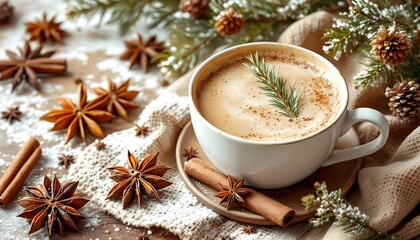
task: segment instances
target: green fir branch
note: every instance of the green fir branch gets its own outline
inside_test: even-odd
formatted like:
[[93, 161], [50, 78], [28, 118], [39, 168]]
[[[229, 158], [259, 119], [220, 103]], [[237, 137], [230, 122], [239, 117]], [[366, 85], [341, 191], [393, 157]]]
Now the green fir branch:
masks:
[[323, 37], [326, 41], [323, 48], [324, 52], [325, 52], [337, 60], [343, 55], [353, 51], [354, 49], [363, 44], [371, 38], [368, 37], [376, 33], [381, 26], [390, 27], [394, 22], [386, 12], [396, 12], [392, 9], [385, 10], [385, 8], [390, 5], [390, 0], [384, 0], [377, 3], [369, 1], [359, 0], [352, 0], [353, 5], [348, 12], [341, 13], [342, 18], [336, 19], [332, 27], [326, 31]]
[[[357, 86], [365, 87], [376, 86], [382, 82], [387, 82], [390, 76], [418, 81], [419, 55], [419, 43], [420, 5], [416, 5], [409, 1], [394, 4], [391, 0], [372, 1], [358, 0], [352, 0], [352, 6], [349, 11], [341, 14], [342, 18], [335, 19], [331, 29], [327, 29], [323, 37], [326, 41], [323, 47], [324, 52], [338, 60], [343, 55], [357, 50], [361, 56], [365, 58], [367, 69], [357, 74], [354, 79]], [[410, 51], [406, 59], [399, 65], [386, 65], [377, 58], [372, 51], [371, 42], [374, 37], [378, 32], [382, 25], [385, 29], [396, 28], [398, 32], [404, 34], [407, 42], [411, 45]]]
[[299, 108], [301, 107], [300, 100], [301, 95], [294, 86], [290, 86], [289, 89], [286, 86], [288, 81], [279, 76], [274, 66], [270, 68], [266, 63], [263, 58], [260, 59], [257, 52], [255, 54], [251, 54], [247, 56], [249, 63], [243, 63], [247, 68], [251, 70], [258, 80], [263, 86], [260, 86], [260, 89], [264, 91], [266, 96], [270, 97], [270, 101], [272, 105], [280, 109], [280, 113], [284, 116], [292, 118], [297, 118], [299, 113]]
[[70, 0], [70, 9], [66, 14], [68, 18], [76, 20], [83, 17], [89, 20], [96, 19], [99, 26], [103, 23], [110, 24], [119, 24], [122, 33], [127, 32], [130, 27], [140, 20], [152, 19], [152, 21], [149, 25], [149, 29], [159, 25], [169, 25], [172, 21], [176, 12], [178, 11], [177, 1], [169, 0], [162, 0], [158, 1], [148, 0]]
[[340, 28], [336, 29], [331, 28], [327, 30], [322, 38], [326, 40], [325, 44], [323, 48], [324, 52], [331, 56], [336, 60], [340, 58], [343, 53], [347, 53], [353, 49], [357, 44], [359, 42], [354, 40], [358, 37], [354, 32], [352, 32], [348, 29], [344, 28]]
[[[289, 1], [279, 0], [246, 0], [242, 1], [236, 0], [232, 1], [218, 0], [211, 0], [209, 4], [209, 12], [204, 20], [197, 20], [193, 21], [188, 18], [183, 21], [179, 18], [174, 25], [178, 26], [176, 31], [185, 31], [186, 38], [183, 38], [186, 44], [181, 43], [179, 34], [171, 34], [168, 45], [168, 49], [177, 49], [177, 52], [172, 51], [166, 55], [168, 59], [170, 58], [174, 61], [167, 61], [166, 64], [161, 64], [163, 72], [168, 73], [168, 67], [177, 72], [170, 74], [176, 76], [181, 74], [195, 66], [193, 62], [197, 63], [220, 47], [228, 47], [243, 43], [257, 41], [275, 41], [283, 30], [292, 22], [303, 17], [307, 14], [320, 9], [328, 8], [333, 5], [338, 3], [338, 0], [331, 1], [327, 0], [293, 0]], [[233, 8], [241, 14], [245, 20], [244, 29], [238, 34], [227, 37], [220, 36], [214, 29], [214, 18], [223, 11], [225, 11], [230, 8]], [[199, 32], [189, 31], [192, 27], [191, 24], [197, 24], [201, 27]], [[189, 58], [182, 59], [183, 45], [189, 53]], [[176, 68], [172, 68], [168, 65], [175, 62]], [[209, 37], [209, 33], [218, 35]], [[200, 45], [199, 49], [193, 46]], [[193, 48], [197, 53], [191, 52]], [[212, 41], [204, 40], [210, 38]], [[204, 41], [206, 44], [200, 44]], [[200, 23], [205, 21], [205, 24]]]
[[382, 233], [369, 225], [369, 217], [363, 213], [356, 207], [354, 207], [347, 202], [342, 196], [341, 190], [329, 191], [325, 182], [321, 183], [316, 182], [314, 185], [315, 187], [315, 194], [310, 194], [301, 198], [301, 201], [307, 210], [315, 206], [317, 207], [314, 217], [309, 220], [310, 224], [316, 227], [320, 226], [334, 218], [337, 224], [342, 227], [346, 233], [357, 234], [368, 230], [368, 236], [364, 239], [369, 240], [391, 240], [395, 238], [391, 233]]
[[138, 21], [142, 13], [146, 4], [152, 0], [141, 0], [143, 1], [135, 0], [75, 0], [71, 2], [71, 6], [70, 10], [66, 14], [69, 19], [74, 19], [76, 20], [81, 17], [84, 17], [89, 20], [99, 16], [98, 20], [97, 18], [98, 25], [104, 23], [108, 24], [119, 23], [122, 32], [127, 31], [129, 27], [133, 25]]
[[[165, 52], [159, 55], [161, 59], [159, 66], [160, 70], [165, 77], [174, 78], [191, 69], [204, 58], [209, 56], [215, 49], [223, 43], [223, 37], [218, 34], [214, 28], [209, 28], [208, 26], [209, 22], [204, 20], [198, 20], [192, 21], [186, 18], [178, 18], [169, 30], [171, 31]], [[180, 25], [185, 26], [185, 28], [178, 27]]]
[[388, 80], [388, 72], [392, 71], [393, 67], [389, 65], [384, 64], [383, 62], [375, 58], [370, 58], [369, 60], [368, 58], [368, 63], [366, 63], [367, 69], [360, 72], [354, 77], [355, 82], [357, 87], [370, 88], [368, 87], [378, 86], [380, 83], [389, 81]]
[[171, 0], [163, 0], [164, 4], [153, 3], [145, 12], [144, 17], [151, 21], [148, 25], [148, 29], [152, 29], [156, 27], [168, 27], [173, 23], [176, 21], [176, 13], [179, 12], [178, 6], [175, 1]]
[[[77, 19], [81, 17], [85, 17], [85, 18], [89, 19], [97, 15], [102, 16], [98, 19], [100, 24], [103, 20], [103, 16], [107, 13], [113, 8], [122, 8], [126, 9], [126, 5], [130, 2], [123, 0], [122, 1], [118, 0], [108, 0], [104, 1], [96, 0], [98, 1], [92, 0], [93, 1], [87, 0], [75, 0], [70, 2], [70, 9], [66, 14], [68, 18], [73, 19]], [[134, 0], [132, 0], [132, 2], [137, 2]]]
[[215, 47], [203, 48], [203, 46], [207, 45], [211, 46], [220, 41], [220, 36], [215, 33], [213, 35], [203, 38], [197, 43], [192, 42], [186, 43], [176, 43], [176, 45], [171, 45], [165, 52], [158, 55], [160, 61], [158, 65], [162, 74], [166, 77], [171, 78], [177, 77], [191, 69], [195, 67], [205, 56], [209, 56], [212, 52]]

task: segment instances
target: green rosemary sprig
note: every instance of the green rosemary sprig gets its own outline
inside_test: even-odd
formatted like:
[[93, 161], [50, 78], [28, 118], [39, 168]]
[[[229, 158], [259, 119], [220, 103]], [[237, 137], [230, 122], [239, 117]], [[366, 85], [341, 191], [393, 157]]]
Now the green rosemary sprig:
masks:
[[301, 198], [301, 202], [306, 208], [306, 210], [314, 206], [318, 207], [314, 217], [309, 220], [310, 224], [317, 227], [327, 222], [334, 217], [339, 226], [344, 227], [344, 231], [348, 233], [355, 234], [365, 231], [369, 231], [369, 233], [365, 239], [386, 240], [396, 239], [391, 233], [382, 233], [375, 229], [369, 225], [369, 217], [363, 213], [356, 207], [351, 206], [342, 196], [340, 189], [333, 191], [329, 191], [325, 182], [321, 183], [317, 182], [314, 184], [316, 195], [310, 194]]
[[280, 109], [280, 113], [286, 117], [297, 118], [299, 113], [299, 110], [301, 106], [300, 102], [301, 92], [300, 94], [294, 86], [290, 86], [289, 89], [286, 86], [287, 82], [284, 78], [280, 77], [276, 71], [275, 67], [269, 67], [265, 62], [263, 58], [260, 59], [257, 52], [255, 54], [251, 54], [247, 56], [249, 63], [244, 63], [244, 65], [252, 71], [254, 75], [258, 78], [258, 82], [264, 85], [259, 87], [264, 91], [266, 96], [270, 97], [270, 101], [272, 105]]

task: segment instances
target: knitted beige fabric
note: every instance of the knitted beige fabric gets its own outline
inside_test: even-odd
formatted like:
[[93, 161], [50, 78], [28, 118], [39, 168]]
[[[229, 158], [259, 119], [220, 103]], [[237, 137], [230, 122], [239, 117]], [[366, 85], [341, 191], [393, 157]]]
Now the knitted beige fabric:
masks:
[[[257, 233], [250, 235], [243, 233], [243, 224], [225, 218], [215, 213], [198, 202], [185, 186], [180, 178], [175, 165], [175, 148], [177, 136], [182, 128], [189, 120], [188, 107], [186, 97], [187, 87], [192, 73], [188, 73], [169, 87], [167, 91], [149, 105], [140, 116], [139, 125], [146, 124], [150, 130], [150, 135], [136, 138], [134, 128], [110, 134], [103, 140], [107, 147], [104, 151], [96, 151], [94, 144], [85, 149], [81, 158], [70, 168], [70, 175], [80, 181], [79, 189], [87, 194], [98, 209], [114, 216], [129, 225], [146, 227], [157, 226], [165, 228], [184, 239], [221, 239], [226, 238], [243, 239], [354, 239], [358, 236], [346, 234], [338, 227], [328, 225], [312, 230], [307, 223], [293, 224], [287, 228], [273, 227], [258, 227]], [[358, 178], [359, 187], [349, 197], [350, 201], [369, 216], [372, 226], [381, 231], [395, 229], [398, 239], [408, 239], [420, 234], [420, 218], [415, 210], [420, 198], [420, 130], [419, 123], [403, 124], [389, 114], [388, 119], [391, 127], [390, 137], [385, 147], [377, 153], [365, 158], [365, 162]], [[121, 201], [105, 200], [108, 191], [114, 184], [105, 168], [117, 165], [127, 166], [127, 150], [133, 151], [136, 157], [142, 158], [153, 152], [160, 151], [159, 162], [167, 165], [173, 168], [165, 176], [175, 184], [160, 191], [162, 203], [146, 197], [142, 209], [133, 204], [122, 211]], [[332, 24], [332, 16], [322, 11], [310, 15], [290, 26], [280, 37], [279, 42], [299, 45], [322, 54], [322, 43], [320, 39], [325, 28]], [[332, 61], [342, 72], [348, 83], [351, 94], [350, 108], [363, 106], [372, 107], [388, 115], [386, 100], [383, 95], [383, 87], [364, 92], [353, 89], [352, 77], [363, 68], [358, 62], [357, 56], [351, 55], [338, 62]], [[377, 130], [370, 124], [360, 124], [357, 129], [363, 143], [377, 136]]]

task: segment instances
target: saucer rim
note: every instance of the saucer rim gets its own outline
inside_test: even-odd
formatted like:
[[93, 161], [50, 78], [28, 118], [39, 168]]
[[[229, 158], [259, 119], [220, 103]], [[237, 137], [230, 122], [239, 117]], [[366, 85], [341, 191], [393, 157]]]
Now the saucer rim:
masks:
[[[266, 225], [270, 226], [277, 225], [264, 217], [260, 215], [250, 212], [244, 212], [237, 209], [226, 210], [224, 207], [214, 202], [211, 197], [203, 193], [193, 182], [193, 178], [187, 175], [184, 170], [184, 164], [186, 161], [182, 156], [182, 144], [186, 134], [188, 131], [193, 130], [191, 120], [184, 127], [178, 137], [176, 147], [176, 164], [182, 180], [190, 192], [205, 206], [219, 214], [230, 219], [245, 223], [259, 225]], [[341, 188], [341, 193], [345, 196], [349, 193], [355, 182], [359, 171], [362, 165], [363, 158], [352, 160], [356, 163], [353, 164], [352, 173], [345, 183]], [[300, 212], [297, 211], [293, 220], [292, 223], [303, 221], [313, 216], [316, 210], [313, 207], [313, 209]], [[352, 131], [357, 137], [357, 134], [353, 127], [348, 131]], [[355, 141], [357, 141], [360, 146], [360, 140], [358, 136]]]

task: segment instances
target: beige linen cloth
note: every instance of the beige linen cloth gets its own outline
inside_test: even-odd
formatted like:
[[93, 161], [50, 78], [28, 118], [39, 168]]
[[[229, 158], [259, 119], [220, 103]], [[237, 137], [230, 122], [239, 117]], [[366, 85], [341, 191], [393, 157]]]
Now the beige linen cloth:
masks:
[[[103, 140], [107, 147], [102, 151], [96, 151], [94, 144], [87, 147], [80, 158], [70, 169], [70, 176], [80, 181], [79, 189], [90, 197], [97, 209], [109, 213], [126, 224], [145, 227], [157, 226], [165, 228], [184, 239], [327, 239], [357, 239], [361, 237], [344, 233], [339, 227], [329, 224], [319, 228], [312, 228], [305, 222], [294, 224], [286, 228], [258, 226], [255, 234], [244, 234], [243, 229], [244, 224], [222, 217], [200, 203], [188, 190], [180, 178], [175, 165], [175, 146], [179, 132], [189, 120], [189, 116], [186, 95], [191, 73], [188, 73], [170, 86], [167, 91], [147, 106], [140, 116], [139, 123], [147, 125], [151, 133], [145, 137], [135, 137], [134, 128], [110, 134]], [[420, 199], [420, 131], [419, 122], [405, 124], [389, 114], [386, 99], [383, 95], [384, 87], [370, 89], [369, 91], [355, 90], [352, 80], [354, 75], [362, 69], [357, 56], [343, 57], [339, 62], [332, 61], [340, 70], [347, 81], [351, 93], [350, 109], [358, 107], [371, 107], [385, 113], [390, 124], [390, 134], [387, 143], [380, 151], [365, 158], [363, 167], [358, 176], [358, 185], [348, 198], [354, 204], [370, 217], [370, 222], [373, 227], [381, 231], [396, 230], [395, 236], [399, 239], [409, 239], [420, 234], [420, 220], [418, 204]], [[153, 152], [160, 151], [159, 162], [167, 165], [173, 168], [165, 176], [175, 184], [159, 192], [163, 203], [150, 199], [145, 199], [141, 209], [135, 203], [123, 210], [120, 200], [106, 200], [107, 192], [115, 183], [109, 177], [108, 167], [118, 165], [127, 166], [127, 149], [140, 159]], [[303, 46], [323, 55], [321, 37], [324, 29], [332, 25], [333, 17], [325, 12], [317, 12], [291, 25], [280, 37], [279, 42]], [[364, 123], [356, 127], [362, 142], [369, 141], [377, 136], [377, 129], [370, 124]]]

